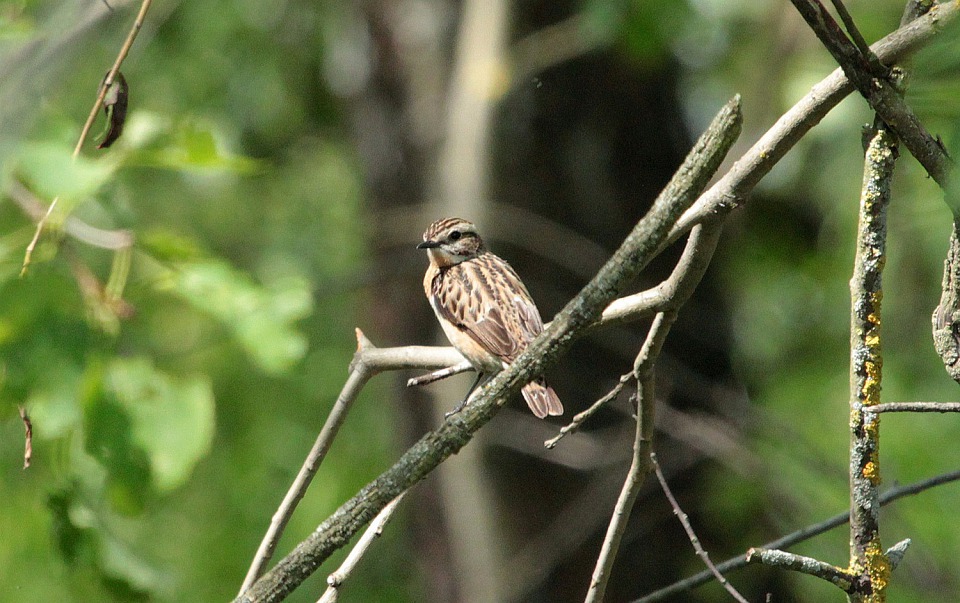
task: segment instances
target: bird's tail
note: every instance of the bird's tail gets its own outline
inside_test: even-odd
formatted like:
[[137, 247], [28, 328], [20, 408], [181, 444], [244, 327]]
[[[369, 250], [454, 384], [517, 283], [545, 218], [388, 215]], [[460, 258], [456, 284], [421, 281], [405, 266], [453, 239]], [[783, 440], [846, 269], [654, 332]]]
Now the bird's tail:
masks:
[[547, 385], [543, 378], [539, 378], [529, 383], [522, 388], [521, 392], [529, 407], [533, 414], [539, 418], [544, 418], [547, 416], [557, 416], [563, 414], [563, 407], [556, 393], [551, 387]]

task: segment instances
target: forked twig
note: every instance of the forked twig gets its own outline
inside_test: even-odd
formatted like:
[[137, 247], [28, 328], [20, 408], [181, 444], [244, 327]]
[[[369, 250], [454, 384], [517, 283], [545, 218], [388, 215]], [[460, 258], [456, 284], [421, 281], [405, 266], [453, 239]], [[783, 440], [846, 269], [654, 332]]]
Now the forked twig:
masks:
[[318, 601], [318, 603], [334, 603], [338, 600], [339, 588], [351, 574], [374, 540], [380, 536], [384, 528], [392, 518], [397, 506], [409, 492], [408, 489], [392, 501], [377, 515], [365, 531], [347, 557], [337, 570], [329, 575], [327, 579], [328, 588]]

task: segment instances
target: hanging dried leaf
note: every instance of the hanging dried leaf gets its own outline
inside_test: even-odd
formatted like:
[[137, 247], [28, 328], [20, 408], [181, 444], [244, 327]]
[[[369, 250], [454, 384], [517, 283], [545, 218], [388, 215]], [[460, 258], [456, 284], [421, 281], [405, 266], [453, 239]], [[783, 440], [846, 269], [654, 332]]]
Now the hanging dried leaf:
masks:
[[104, 98], [103, 106], [108, 122], [108, 127], [104, 134], [103, 139], [96, 147], [100, 149], [107, 148], [121, 136], [126, 118], [128, 101], [128, 85], [122, 73], [117, 72], [115, 79], [110, 85]]

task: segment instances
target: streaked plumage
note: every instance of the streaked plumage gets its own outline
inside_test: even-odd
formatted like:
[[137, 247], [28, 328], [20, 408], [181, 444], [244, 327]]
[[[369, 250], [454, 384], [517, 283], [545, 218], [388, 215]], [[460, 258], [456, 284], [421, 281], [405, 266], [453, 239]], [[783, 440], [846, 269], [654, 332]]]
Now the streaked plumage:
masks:
[[[483, 376], [499, 371], [514, 360], [543, 329], [541, 317], [527, 290], [514, 270], [505, 260], [487, 251], [473, 224], [458, 218], [448, 218], [432, 223], [423, 236], [424, 242], [417, 247], [428, 250], [430, 261], [424, 280], [425, 293], [448, 339], [474, 366], [480, 374], [474, 388]], [[522, 393], [532, 412], [538, 417], [563, 414], [562, 405], [553, 389], [548, 386], [541, 377], [524, 386]]]

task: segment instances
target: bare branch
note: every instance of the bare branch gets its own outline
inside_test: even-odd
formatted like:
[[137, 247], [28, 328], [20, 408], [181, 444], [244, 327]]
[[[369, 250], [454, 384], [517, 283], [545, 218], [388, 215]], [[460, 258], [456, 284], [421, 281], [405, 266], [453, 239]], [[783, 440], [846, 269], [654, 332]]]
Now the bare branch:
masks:
[[857, 583], [858, 576], [846, 570], [812, 558], [779, 550], [759, 548], [751, 548], [746, 555], [746, 562], [751, 563], [760, 563], [774, 567], [803, 573], [817, 577], [830, 582], [848, 593], [857, 592], [860, 588]]
[[960, 412], [960, 403], [954, 402], [899, 402], [895, 403], [883, 403], [863, 408], [864, 412], [876, 413], [891, 412], [910, 412], [929, 413], [934, 412], [939, 413], [956, 412]]
[[893, 84], [873, 72], [867, 60], [850, 40], [845, 37], [837, 24], [823, 6], [819, 0], [791, 0], [808, 24], [841, 67], [848, 78], [884, 122], [902, 139], [904, 144], [932, 177], [941, 187], [946, 188], [948, 176], [952, 168], [952, 162], [937, 139], [930, 134]]
[[290, 517], [305, 493], [358, 395], [368, 380], [381, 371], [407, 368], [432, 368], [449, 364], [455, 357], [463, 358], [451, 348], [428, 348], [413, 346], [402, 348], [376, 348], [361, 331], [356, 329], [358, 348], [350, 367], [350, 374], [321, 431], [295, 479], [271, 520], [270, 525], [257, 551], [240, 590], [241, 595], [260, 577], [273, 555], [276, 546]]
[[866, 62], [869, 67], [872, 74], [879, 77], [886, 76], [889, 70], [884, 67], [869, 46], [843, 2], [840, 0], [831, 0], [846, 29], [857, 51]]
[[[684, 214], [672, 230], [665, 244], [675, 241], [695, 224], [718, 218], [743, 204], [756, 185], [810, 129], [818, 123], [825, 115], [855, 88], [839, 68], [814, 86], [811, 91], [782, 116], [734, 165], [728, 172], [700, 197], [696, 203]], [[960, 3], [951, 2], [934, 6], [928, 13], [893, 32], [871, 46], [878, 58], [886, 64], [903, 58], [919, 49], [960, 15]]]
[[[656, 287], [615, 300], [605, 308], [597, 327], [638, 319], [656, 312], [678, 309], [688, 300], [708, 268], [719, 239], [721, 228], [719, 224], [704, 225], [699, 224], [691, 231], [682, 255], [670, 276]], [[563, 427], [558, 435], [544, 443], [545, 447], [552, 448], [566, 435], [576, 431], [585, 422], [620, 393], [632, 374], [628, 373], [620, 377], [618, 385], [588, 408], [575, 416], [569, 424]]]
[[702, 546], [691, 525], [687, 514], [683, 512], [671, 491], [656, 459], [656, 455], [651, 453], [651, 462], [660, 485], [672, 508], [675, 516], [679, 519], [694, 549], [717, 580], [739, 603], [748, 603], [746, 599], [732, 586], [711, 561], [707, 552]]
[[606, 394], [593, 403], [590, 407], [574, 416], [570, 423], [562, 428], [556, 436], [544, 442], [544, 446], [549, 449], [553, 449], [561, 439], [569, 433], [575, 432], [588, 419], [607, 403], [617, 397], [623, 389], [626, 384], [633, 378], [633, 370], [620, 376], [617, 384]]
[[[807, 526], [756, 548], [771, 549], [780, 549], [805, 541], [849, 522], [849, 511], [838, 514], [818, 523]], [[960, 480], [960, 469], [932, 477], [909, 485], [894, 487], [881, 495], [879, 503], [883, 506], [907, 496], [911, 496], [932, 488]], [[714, 576], [708, 569], [637, 599], [632, 603], [654, 603], [693, 589], [712, 580]], [[748, 565], [744, 554], [728, 558], [715, 566], [722, 574]]]
[[637, 380], [637, 422], [632, 461], [615, 507], [602, 545], [585, 599], [585, 603], [598, 603], [603, 601], [611, 570], [624, 532], [640, 489], [651, 467], [651, 452], [654, 429], [654, 415], [655, 405], [653, 367], [676, 317], [676, 311], [658, 314], [654, 320], [643, 346], [635, 361], [633, 373]]
[[410, 490], [402, 493], [392, 501], [375, 517], [339, 568], [327, 577], [328, 588], [317, 603], [334, 603], [338, 600], [339, 588], [351, 574], [374, 540], [380, 536], [385, 526], [389, 523], [398, 505]]

